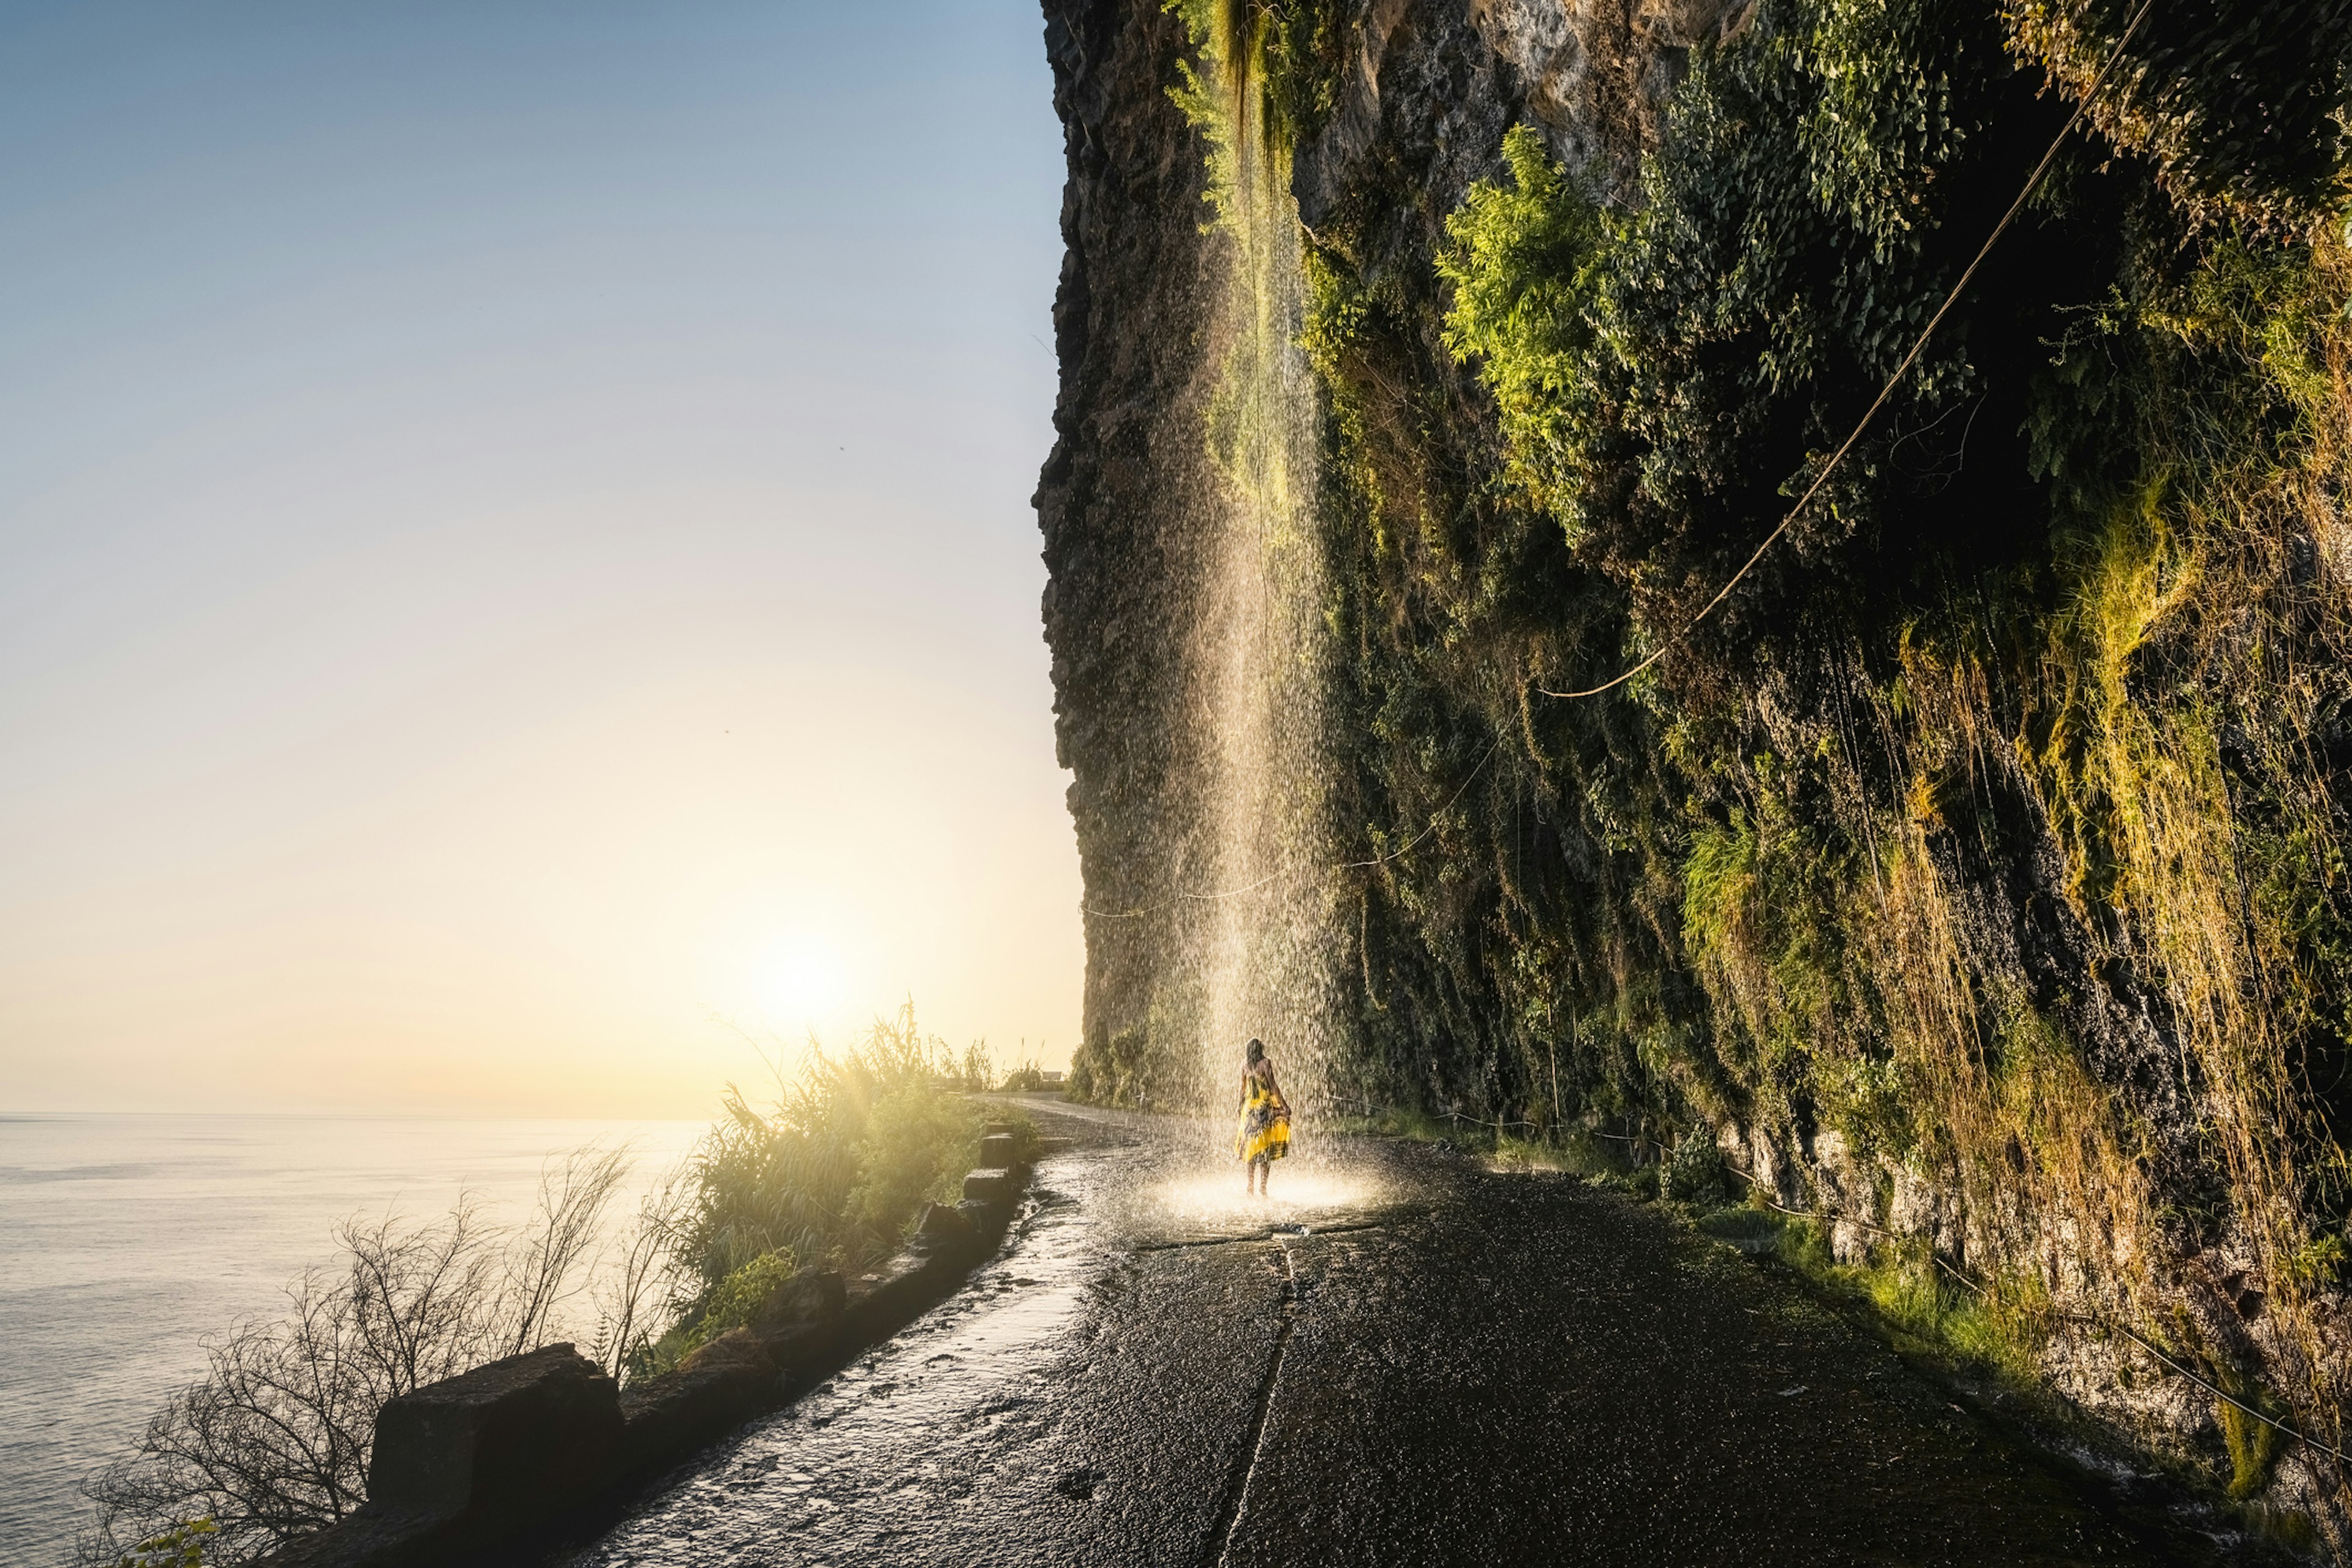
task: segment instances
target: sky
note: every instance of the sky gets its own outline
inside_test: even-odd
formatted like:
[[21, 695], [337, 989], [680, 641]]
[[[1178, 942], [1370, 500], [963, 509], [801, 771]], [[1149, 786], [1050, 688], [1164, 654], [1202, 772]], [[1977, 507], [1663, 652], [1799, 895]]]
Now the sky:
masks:
[[1054, 753], [1033, 488], [1050, 443], [1061, 148], [1034, 0], [327, 4], [304, 0], [0, 2], [0, 1110], [226, 1110], [649, 1117], [708, 1115], [724, 1082], [764, 1080], [760, 1052], [817, 1035], [832, 1046], [910, 997], [927, 1032], [1058, 1067], [1076, 1038], [1083, 959], [1076, 847]]

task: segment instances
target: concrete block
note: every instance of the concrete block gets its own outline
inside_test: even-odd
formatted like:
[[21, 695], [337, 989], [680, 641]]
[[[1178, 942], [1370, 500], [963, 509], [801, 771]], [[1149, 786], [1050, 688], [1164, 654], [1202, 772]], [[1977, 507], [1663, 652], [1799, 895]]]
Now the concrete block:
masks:
[[845, 1343], [852, 1348], [877, 1343], [909, 1322], [942, 1297], [963, 1274], [969, 1255], [909, 1252], [898, 1255], [877, 1273], [863, 1279], [851, 1291], [840, 1322]]
[[369, 1475], [370, 1502], [377, 1510], [454, 1524], [467, 1538], [488, 1539], [519, 1531], [552, 1516], [594, 1492], [614, 1475], [621, 1460], [623, 1425], [616, 1387], [607, 1374], [567, 1343], [497, 1362], [392, 1399], [378, 1415]]
[[780, 1401], [784, 1383], [764, 1344], [746, 1330], [736, 1330], [700, 1348], [677, 1370], [634, 1385], [620, 1396], [624, 1419], [624, 1465], [629, 1473], [642, 1475], [664, 1468]]
[[927, 1203], [922, 1210], [910, 1240], [911, 1247], [917, 1251], [971, 1251], [978, 1237], [970, 1219], [954, 1207], [935, 1203]]
[[845, 1302], [845, 1286], [840, 1275], [835, 1271], [803, 1268], [789, 1278], [770, 1295], [751, 1321], [754, 1332], [767, 1338], [796, 1325], [828, 1322], [839, 1315]]

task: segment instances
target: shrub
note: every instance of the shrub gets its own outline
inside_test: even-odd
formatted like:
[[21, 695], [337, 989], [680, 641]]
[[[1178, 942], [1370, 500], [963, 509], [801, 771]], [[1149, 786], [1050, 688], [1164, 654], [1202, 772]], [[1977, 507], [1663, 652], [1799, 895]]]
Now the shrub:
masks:
[[849, 1212], [874, 1236], [897, 1240], [925, 1200], [953, 1202], [962, 1177], [976, 1161], [982, 1121], [976, 1108], [919, 1085], [909, 1085], [876, 1102], [858, 1152], [860, 1174], [848, 1201]]
[[205, 1543], [218, 1529], [209, 1518], [185, 1522], [142, 1541], [117, 1560], [115, 1568], [202, 1568], [205, 1561]]
[[981, 1118], [951, 1092], [967, 1082], [977, 1047], [959, 1061], [938, 1038], [923, 1035], [910, 1004], [891, 1019], [877, 1020], [862, 1041], [838, 1058], [815, 1048], [797, 1079], [782, 1083], [772, 1110], [755, 1110], [733, 1085], [726, 1092], [723, 1114], [697, 1152], [677, 1244], [680, 1263], [699, 1282], [689, 1309], [698, 1316], [714, 1290], [737, 1269], [768, 1253], [787, 1253], [805, 1263], [860, 1263], [888, 1252], [916, 1205], [968, 1165], [976, 1152]]
[[339, 1267], [310, 1269], [288, 1287], [285, 1318], [245, 1321], [208, 1343], [206, 1373], [174, 1394], [151, 1420], [131, 1453], [83, 1483], [97, 1512], [79, 1546], [83, 1563], [205, 1561], [236, 1564], [332, 1523], [362, 1503], [376, 1414], [388, 1399], [504, 1355], [534, 1349], [551, 1339], [563, 1310], [583, 1289], [603, 1211], [627, 1167], [625, 1152], [589, 1147], [547, 1163], [533, 1218], [513, 1230], [489, 1226], [467, 1199], [438, 1221], [417, 1225], [394, 1216], [346, 1223], [338, 1233], [345, 1256]]
[[1661, 1195], [1675, 1201], [1700, 1204], [1719, 1202], [1727, 1194], [1727, 1182], [1723, 1156], [1708, 1129], [1694, 1128], [1675, 1148], [1660, 1169]]
[[730, 1331], [747, 1325], [757, 1318], [762, 1307], [795, 1272], [796, 1261], [789, 1252], [766, 1252], [742, 1265], [712, 1288], [700, 1312], [674, 1325], [655, 1342], [640, 1348], [631, 1359], [630, 1373], [635, 1379], [667, 1373], [695, 1351]]

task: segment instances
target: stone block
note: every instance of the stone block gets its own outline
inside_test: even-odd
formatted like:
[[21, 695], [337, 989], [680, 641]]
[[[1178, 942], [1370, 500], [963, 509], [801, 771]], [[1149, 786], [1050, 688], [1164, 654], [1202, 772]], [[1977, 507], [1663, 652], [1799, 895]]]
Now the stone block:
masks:
[[970, 1251], [977, 1240], [977, 1235], [970, 1219], [953, 1206], [928, 1202], [921, 1212], [909, 1243], [918, 1251]]
[[751, 1328], [763, 1337], [772, 1337], [786, 1329], [801, 1325], [827, 1322], [839, 1316], [846, 1299], [843, 1278], [835, 1271], [803, 1268], [793, 1275], [772, 1293], [752, 1319]]
[[991, 1135], [981, 1142], [980, 1156], [982, 1167], [1012, 1170], [1024, 1168], [1026, 1163], [1019, 1152], [1018, 1140], [1013, 1133]]
[[625, 1468], [641, 1476], [664, 1468], [782, 1401], [784, 1383], [765, 1345], [747, 1331], [736, 1329], [698, 1350], [677, 1370], [633, 1385], [622, 1394]]
[[845, 1345], [875, 1344], [904, 1326], [951, 1289], [963, 1272], [969, 1258], [942, 1253], [907, 1252], [897, 1256], [878, 1272], [864, 1279], [851, 1294], [840, 1323]]
[[737, 1328], [721, 1334], [688, 1353], [678, 1364], [677, 1371], [686, 1373], [706, 1366], [728, 1366], [746, 1371], [773, 1374], [774, 1366], [761, 1339], [748, 1328]]
[[793, 1396], [836, 1370], [845, 1355], [857, 1347], [848, 1344], [840, 1317], [825, 1323], [796, 1325], [782, 1330], [764, 1340], [765, 1348], [778, 1371], [779, 1386], [786, 1397]]
[[956, 1210], [972, 1228], [976, 1241], [976, 1249], [983, 1250], [992, 1246], [1002, 1236], [1010, 1221], [1013, 1205], [1007, 1200], [986, 1201], [965, 1199], [955, 1205]]
[[466, 1538], [489, 1539], [526, 1528], [581, 1501], [609, 1479], [621, 1461], [623, 1426], [617, 1389], [609, 1376], [567, 1343], [502, 1360], [389, 1400], [377, 1416], [369, 1476], [370, 1503], [378, 1510], [456, 1525]]
[[1014, 1195], [1014, 1184], [1013, 1171], [1003, 1167], [974, 1169], [968, 1173], [963, 1183], [962, 1194], [965, 1199], [986, 1203], [1010, 1203]]

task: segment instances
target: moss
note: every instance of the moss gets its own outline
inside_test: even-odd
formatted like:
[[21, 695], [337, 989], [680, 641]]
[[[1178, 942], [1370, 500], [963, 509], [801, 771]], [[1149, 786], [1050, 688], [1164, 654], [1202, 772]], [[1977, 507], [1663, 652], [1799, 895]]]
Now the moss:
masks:
[[2241, 1378], [2229, 1378], [2224, 1385], [2242, 1404], [2216, 1400], [2214, 1409], [2232, 1470], [2227, 1488], [2229, 1497], [2240, 1500], [2251, 1499], [2266, 1490], [2287, 1438], [2276, 1426], [2248, 1412], [2242, 1405], [2251, 1405], [2274, 1420], [2287, 1414], [2267, 1392]]
[[[1696, 616], [1849, 433], [2065, 121], [2020, 58], [2079, 89], [2082, 40], [2113, 37], [2113, 10], [1766, 0], [1741, 40], [1697, 49], [1639, 172], [1640, 199], [1612, 209], [1518, 126], [1454, 214], [1430, 212], [1435, 154], [1383, 132], [1307, 244], [1305, 348], [1325, 390], [1325, 620], [1345, 658], [1330, 710], [1341, 820], [1377, 855], [1431, 829], [1416, 854], [1346, 879], [1332, 900], [1358, 1006], [1331, 1065], [1341, 1090], [1400, 1107], [1384, 1128], [1460, 1140], [1440, 1108], [1529, 1131], [1497, 1159], [1554, 1163], [1586, 1127], [1656, 1140], [1728, 1120], [1796, 1147], [1834, 1130], [1885, 1203], [1895, 1172], [1935, 1191], [1996, 1269], [2051, 1258], [2061, 1289], [2144, 1305], [2162, 1293], [2144, 1269], [2172, 1227], [2244, 1227], [2289, 1333], [2337, 1277], [2352, 1180], [2339, 1130], [2352, 1124], [2352, 262], [2332, 227], [2228, 228], [2213, 213], [2320, 200], [2297, 169], [2342, 171], [2338, 132], [2318, 122], [2244, 168], [2272, 194], [2199, 184], [2197, 138], [2226, 145], [2212, 107], [2254, 77], [2190, 80], [2167, 132], [2100, 110], [2155, 163], [2066, 144], [2046, 182], [1820, 498], [1703, 624]], [[1801, 1226], [1780, 1245], [1948, 1355], [2025, 1374], [2038, 1310], [2021, 1281], [1980, 1302], [1899, 1249], [1838, 1276]], [[1241, 48], [1293, 128], [1314, 125], [1338, 77], [1322, 6], [1187, 4], [1204, 48]], [[1133, 1101], [1175, 1093], [1145, 1038], [1104, 1037], [1082, 1052], [1081, 1092]], [[1591, 700], [1546, 696], [1596, 685], [1663, 647], [1649, 673]], [[2282, 1384], [2281, 1402], [2302, 1410], [2326, 1391]]]
[[1973, 1289], [1940, 1268], [1924, 1241], [1885, 1238], [1873, 1245], [1860, 1264], [1836, 1263], [1825, 1226], [1810, 1219], [1787, 1219], [1780, 1232], [1776, 1257], [1817, 1285], [1867, 1307], [1902, 1348], [1927, 1356], [1953, 1370], [1991, 1376], [2015, 1390], [2039, 1389], [2041, 1353], [2048, 1339], [2050, 1300], [2035, 1278], [2018, 1274]]

